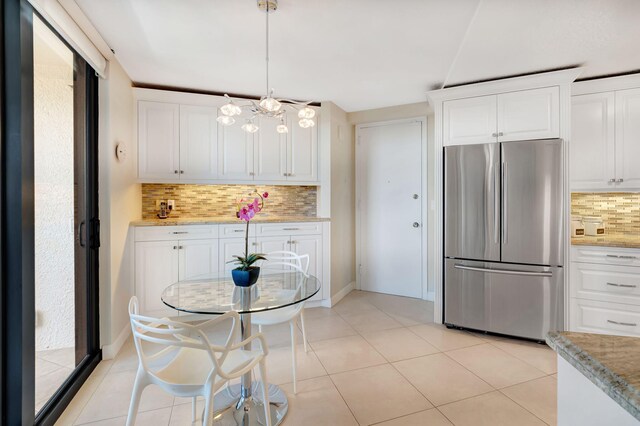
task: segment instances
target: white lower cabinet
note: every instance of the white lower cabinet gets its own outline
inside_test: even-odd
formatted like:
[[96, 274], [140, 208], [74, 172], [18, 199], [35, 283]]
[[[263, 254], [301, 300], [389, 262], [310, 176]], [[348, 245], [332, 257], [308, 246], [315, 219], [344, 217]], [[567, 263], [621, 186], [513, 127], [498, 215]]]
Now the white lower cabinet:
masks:
[[173, 310], [167, 307], [161, 300], [160, 295], [165, 288], [179, 280], [179, 264], [178, 241], [144, 241], [135, 243], [135, 270], [136, 294], [139, 300], [141, 312], [146, 315], [157, 316], [163, 316], [167, 314], [176, 314]]
[[636, 336], [640, 336], [640, 265], [640, 250], [581, 246], [572, 248], [571, 254], [572, 258], [570, 277], [570, 328], [573, 331]]
[[[230, 275], [230, 271], [237, 266], [229, 262], [236, 255], [241, 255], [245, 253], [244, 224], [235, 225], [198, 225], [138, 227], [135, 232], [135, 294], [139, 297], [142, 313], [151, 316], [176, 316], [176, 312], [161, 301], [161, 294], [166, 287], [180, 280], [204, 279]], [[329, 256], [323, 254], [323, 240], [329, 236], [328, 223], [311, 222], [299, 223], [260, 224], [250, 227], [249, 252], [265, 254], [276, 251], [292, 251], [299, 254], [308, 254], [310, 258], [309, 273], [317, 278], [324, 287], [310, 301], [319, 301], [329, 298], [329, 285], [323, 278], [329, 272]]]

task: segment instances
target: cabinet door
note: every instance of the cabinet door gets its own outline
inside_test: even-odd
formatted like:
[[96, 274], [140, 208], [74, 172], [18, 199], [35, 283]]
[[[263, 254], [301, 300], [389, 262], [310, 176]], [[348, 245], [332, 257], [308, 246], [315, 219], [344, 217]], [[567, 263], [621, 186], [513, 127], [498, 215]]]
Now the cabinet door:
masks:
[[287, 152], [289, 168], [287, 172], [289, 175], [287, 180], [299, 182], [314, 182], [318, 180], [318, 132], [319, 114], [315, 115], [316, 126], [307, 128], [301, 128], [298, 124], [297, 118], [290, 123], [289, 128], [290, 136]]
[[287, 133], [281, 134], [275, 130], [280, 121], [270, 118], [263, 118], [259, 120], [259, 130], [255, 135], [254, 162], [255, 178], [265, 181], [283, 181], [287, 179], [286, 175], [287, 171]]
[[[244, 238], [225, 238], [219, 240], [219, 271], [221, 276], [227, 277], [231, 275], [230, 270], [237, 268], [235, 263], [226, 263], [234, 259], [233, 255], [238, 255], [243, 256], [245, 252], [245, 242]], [[249, 251], [250, 253], [255, 251], [255, 247], [253, 244], [255, 239], [250, 238], [249, 243]]]
[[179, 105], [166, 103], [141, 101], [138, 104], [138, 177], [142, 179], [168, 179], [177, 180], [180, 166], [179, 155]]
[[[267, 255], [267, 260], [269, 253], [277, 251], [291, 251], [290, 242], [291, 238], [288, 236], [275, 236], [273, 237], [258, 237], [256, 240], [256, 251], [263, 254]], [[270, 266], [267, 261], [264, 266], [272, 271], [276, 270], [277, 271], [288, 269], [282, 265], [278, 265]]]
[[218, 125], [218, 176], [222, 179], [240, 181], [250, 181], [254, 179], [254, 163], [253, 159], [254, 145], [254, 134], [242, 130], [240, 123], [229, 126]]
[[505, 93], [497, 96], [497, 116], [498, 142], [508, 141], [559, 138], [559, 86], [545, 88]]
[[208, 239], [204, 240], [190, 240], [180, 241], [179, 246], [179, 280], [188, 280], [212, 278], [217, 278], [219, 274], [218, 243], [218, 239]]
[[203, 180], [216, 179], [218, 166], [217, 155], [217, 108], [210, 107], [180, 105], [180, 179]]
[[576, 96], [572, 97], [572, 139], [570, 143], [570, 181], [572, 189], [606, 189], [616, 186], [611, 180], [615, 178], [614, 161], [615, 134], [614, 93], [610, 92], [600, 93]]
[[640, 89], [632, 89], [630, 90], [617, 91], [615, 94], [616, 100], [616, 167], [615, 167], [617, 182], [616, 189], [636, 189], [640, 188]]
[[[300, 255], [308, 254], [310, 259], [309, 268], [308, 273], [318, 279], [321, 285], [322, 283], [322, 235], [310, 235], [308, 236], [295, 236], [291, 238], [291, 251], [292, 251]], [[309, 300], [322, 300], [322, 288], [318, 293]]]
[[469, 98], [447, 101], [443, 103], [443, 142], [444, 146], [453, 145], [496, 143], [497, 122], [496, 109], [496, 95]]
[[161, 295], [164, 289], [179, 280], [179, 254], [177, 241], [152, 241], [148, 242], [137, 242], [135, 250], [135, 292], [140, 302], [142, 314], [153, 316], [176, 315], [175, 311], [166, 306], [161, 300]]

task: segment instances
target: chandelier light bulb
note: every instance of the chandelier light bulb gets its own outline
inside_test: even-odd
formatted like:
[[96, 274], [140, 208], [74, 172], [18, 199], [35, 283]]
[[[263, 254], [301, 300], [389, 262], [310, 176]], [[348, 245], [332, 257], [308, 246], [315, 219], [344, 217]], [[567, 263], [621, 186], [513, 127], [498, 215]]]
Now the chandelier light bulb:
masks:
[[284, 122], [283, 119], [280, 124], [276, 127], [276, 131], [281, 134], [289, 133], [288, 132], [288, 128]]
[[310, 119], [314, 117], [315, 115], [315, 110], [309, 107], [304, 107], [298, 111], [298, 117], [302, 119]]
[[311, 119], [304, 118], [300, 120], [299, 121], [298, 123], [301, 128], [309, 128], [315, 126], [315, 121]]
[[260, 128], [251, 121], [247, 121], [246, 123], [241, 126], [241, 128], [245, 131], [249, 133], [254, 133], [258, 131], [259, 129]]
[[260, 107], [261, 107], [267, 111], [271, 112], [275, 112], [279, 110], [280, 110], [281, 106], [282, 106], [280, 102], [270, 96], [268, 96], [262, 99], [261, 99], [259, 103]]
[[225, 126], [229, 126], [235, 123], [235, 119], [233, 117], [225, 115], [222, 115], [217, 117], [217, 122]]
[[225, 115], [230, 117], [241, 114], [241, 108], [237, 105], [235, 105], [231, 100], [230, 102], [226, 104], [221, 107], [220, 108], [221, 113]]

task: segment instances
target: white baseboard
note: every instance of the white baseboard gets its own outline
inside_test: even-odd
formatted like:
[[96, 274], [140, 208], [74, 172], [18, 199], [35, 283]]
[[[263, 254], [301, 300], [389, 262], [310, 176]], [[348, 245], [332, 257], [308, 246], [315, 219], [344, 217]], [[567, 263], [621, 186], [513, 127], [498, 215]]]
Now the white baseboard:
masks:
[[427, 292], [424, 298], [424, 300], [433, 301], [431, 302], [435, 301], [435, 291], [431, 291]]
[[131, 333], [131, 328], [129, 324], [122, 329], [115, 341], [110, 344], [102, 346], [102, 359], [105, 360], [113, 359], [118, 353], [130, 335]]
[[351, 282], [337, 293], [330, 298], [329, 303], [329, 307], [335, 306], [336, 304], [352, 291], [354, 290], [355, 286], [355, 282]]

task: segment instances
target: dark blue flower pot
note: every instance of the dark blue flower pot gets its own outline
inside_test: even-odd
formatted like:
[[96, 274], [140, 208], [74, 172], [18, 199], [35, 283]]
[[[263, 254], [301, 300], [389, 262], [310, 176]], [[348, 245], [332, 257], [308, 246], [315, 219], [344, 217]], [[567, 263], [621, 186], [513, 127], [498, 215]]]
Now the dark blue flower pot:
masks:
[[235, 269], [231, 271], [233, 280], [236, 286], [248, 287], [256, 283], [258, 279], [260, 272], [260, 267], [253, 267], [246, 271]]

